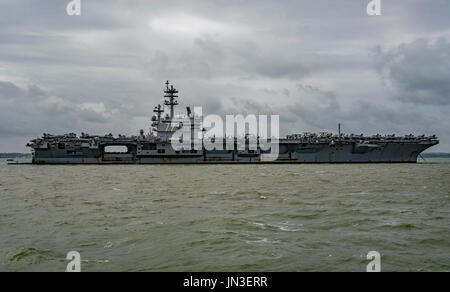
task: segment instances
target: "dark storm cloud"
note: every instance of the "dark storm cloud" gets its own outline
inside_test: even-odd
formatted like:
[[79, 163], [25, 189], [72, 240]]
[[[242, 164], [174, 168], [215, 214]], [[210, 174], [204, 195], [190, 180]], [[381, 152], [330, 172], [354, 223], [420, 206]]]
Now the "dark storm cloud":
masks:
[[0, 138], [7, 138], [21, 136], [40, 135], [42, 131], [46, 128], [52, 131], [62, 133], [71, 127], [77, 130], [82, 123], [90, 124], [88, 123], [99, 124], [108, 123], [112, 117], [115, 111], [108, 111], [103, 103], [73, 103], [62, 97], [55, 96], [47, 93], [35, 85], [30, 85], [27, 89], [23, 89], [10, 82], [0, 81], [0, 106], [2, 113], [0, 127]]
[[[286, 106], [269, 106], [256, 101], [240, 100], [232, 98], [230, 103], [223, 105], [222, 113], [232, 113], [240, 110], [243, 114], [254, 113], [271, 115], [279, 113], [282, 130], [282, 135], [311, 131], [326, 131], [335, 132], [340, 122], [345, 133], [388, 134], [398, 134], [402, 135], [411, 134], [441, 134], [448, 135], [449, 131], [442, 120], [446, 120], [445, 113], [428, 113], [412, 106], [404, 106], [402, 111], [389, 104], [379, 104], [369, 100], [357, 100], [352, 102], [349, 107], [342, 107], [339, 101], [339, 97], [336, 92], [324, 91], [310, 85], [298, 84], [296, 89], [291, 94], [296, 102]], [[273, 95], [281, 94], [283, 90], [279, 92], [271, 91]], [[302, 129], [298, 124], [304, 124]]]
[[22, 93], [19, 87], [18, 87], [14, 84], [11, 82], [0, 81], [0, 98], [4, 98], [4, 99], [8, 98], [8, 99], [17, 97], [21, 96]]
[[446, 105], [450, 104], [450, 41], [440, 38], [433, 41], [425, 39], [420, 39], [408, 44], [403, 44], [391, 50], [384, 51], [378, 47], [375, 52], [378, 63], [378, 68], [383, 75], [399, 89], [398, 97], [401, 101], [423, 104], [427, 104]]
[[441, 150], [450, 151], [449, 114], [449, 76], [448, 60], [450, 31], [450, 2], [420, 0], [382, 1], [382, 17], [370, 17], [365, 13], [368, 0], [316, 1], [282, 1], [176, 0], [168, 1], [82, 0], [82, 16], [68, 17], [64, 11], [69, 0], [28, 1], [24, 0], [3, 0], [0, 6], [0, 151], [23, 149], [27, 139], [45, 132], [135, 133], [141, 128], [148, 129], [153, 106], [162, 102], [162, 91], [165, 80], [170, 79], [180, 91], [180, 111], [187, 105], [203, 105], [205, 113], [226, 114], [250, 113], [279, 114], [283, 132], [334, 130], [338, 122], [343, 123], [348, 132], [389, 133], [425, 132], [442, 136]]

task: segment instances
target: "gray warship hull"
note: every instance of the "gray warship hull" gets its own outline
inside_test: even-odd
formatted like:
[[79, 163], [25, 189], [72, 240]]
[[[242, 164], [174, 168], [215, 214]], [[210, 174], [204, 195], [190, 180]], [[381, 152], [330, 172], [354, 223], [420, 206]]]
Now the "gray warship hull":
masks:
[[[188, 164], [223, 163], [235, 164], [242, 163], [415, 163], [420, 153], [430, 147], [439, 143], [434, 135], [429, 137], [408, 135], [399, 138], [394, 135], [382, 136], [378, 134], [370, 137], [362, 135], [345, 135], [340, 132], [336, 135], [324, 132], [318, 134], [308, 133], [287, 135], [285, 139], [268, 140], [263, 142], [269, 147], [261, 147], [261, 142], [259, 136], [254, 141], [248, 136], [237, 138], [226, 138], [206, 137], [204, 133], [203, 123], [200, 123], [198, 117], [187, 107], [187, 116], [181, 117], [174, 114], [174, 106], [178, 105], [177, 97], [178, 92], [167, 80], [166, 84], [164, 105], [168, 107], [168, 113], [163, 118], [164, 106], [159, 105], [152, 110], [156, 114], [152, 118], [152, 127], [147, 136], [142, 129], [139, 136], [126, 137], [121, 135], [115, 137], [111, 134], [103, 136], [93, 136], [82, 133], [79, 137], [73, 133], [57, 136], [46, 134], [41, 137], [30, 141], [27, 146], [32, 148], [33, 163], [38, 164]], [[172, 143], [178, 139], [176, 133], [181, 129], [187, 129], [186, 137], [197, 137], [198, 131], [202, 132], [201, 143], [194, 142], [188, 147], [175, 150]], [[276, 155], [266, 160], [268, 151], [272, 152], [275, 148]], [[123, 150], [117, 151], [117, 146]], [[220, 147], [216, 147], [221, 140]], [[215, 145], [212, 149], [210, 143]]]
[[[266, 161], [262, 158], [262, 154], [248, 151], [231, 150], [215, 151], [208, 151], [204, 149], [185, 153], [178, 151], [174, 151], [169, 143], [153, 143], [149, 148], [155, 148], [151, 150], [142, 150], [150, 144], [140, 141], [122, 141], [106, 142], [95, 147], [83, 146], [71, 146], [68, 142], [63, 148], [61, 144], [34, 149], [33, 158], [33, 163], [38, 164], [178, 164], [229, 163], [233, 164], [242, 163], [416, 163], [421, 152], [439, 142], [433, 140], [423, 141], [371, 141], [369, 145], [348, 141], [335, 141], [332, 146], [328, 143], [305, 143], [293, 140], [280, 140], [279, 145], [279, 153], [277, 158], [272, 161]], [[127, 148], [127, 152], [108, 152], [104, 150], [109, 146], [122, 146]]]

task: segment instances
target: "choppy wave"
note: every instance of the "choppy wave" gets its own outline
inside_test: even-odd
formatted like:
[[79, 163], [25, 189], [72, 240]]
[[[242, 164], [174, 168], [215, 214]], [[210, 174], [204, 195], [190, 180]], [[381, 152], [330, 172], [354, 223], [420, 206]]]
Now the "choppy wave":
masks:
[[13, 271], [64, 271], [67, 263], [66, 253], [73, 250], [80, 252], [82, 259], [82, 269], [86, 271], [357, 271], [366, 271], [366, 253], [375, 249], [382, 254], [382, 268], [388, 271], [435, 271], [450, 270], [450, 238], [449, 227], [450, 164], [438, 163], [427, 163], [414, 165], [242, 165], [238, 166], [210, 165], [155, 166], [147, 165], [99, 166], [12, 166], [0, 165], [0, 239], [0, 270]]

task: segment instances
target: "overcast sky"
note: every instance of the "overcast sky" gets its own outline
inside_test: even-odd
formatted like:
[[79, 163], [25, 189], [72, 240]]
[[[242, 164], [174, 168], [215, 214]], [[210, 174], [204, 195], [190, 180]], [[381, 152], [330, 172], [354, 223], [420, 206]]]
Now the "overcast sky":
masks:
[[108, 133], [134, 135], [142, 128], [148, 131], [153, 106], [162, 102], [163, 83], [169, 78], [180, 91], [180, 111], [188, 105], [202, 105], [204, 114], [280, 114], [281, 134], [311, 131], [337, 131], [337, 124], [341, 121], [345, 133], [386, 134], [438, 134], [442, 143], [430, 151], [450, 152], [450, 0], [382, 0], [382, 16], [368, 16], [365, 9], [370, 0], [322, 0], [294, 1], [256, 0], [252, 1], [214, 0], [207, 1], [81, 0], [81, 16], [68, 16], [65, 9], [70, 0], [0, 0], [0, 152], [29, 152], [25, 145], [28, 140], [46, 133], [62, 134], [69, 132], [97, 134]]

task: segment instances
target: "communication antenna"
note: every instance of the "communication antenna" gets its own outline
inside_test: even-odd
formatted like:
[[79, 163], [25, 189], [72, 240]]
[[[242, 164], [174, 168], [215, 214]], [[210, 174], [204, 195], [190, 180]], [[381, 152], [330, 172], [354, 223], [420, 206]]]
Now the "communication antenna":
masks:
[[165, 93], [164, 97], [169, 98], [164, 101], [164, 102], [165, 105], [169, 106], [170, 110], [170, 118], [173, 119], [174, 115], [174, 106], [177, 105], [178, 105], [178, 101], [175, 99], [178, 98], [178, 92], [171, 84], [169, 88], [169, 80], [167, 80], [166, 85], [166, 90], [163, 92]]

